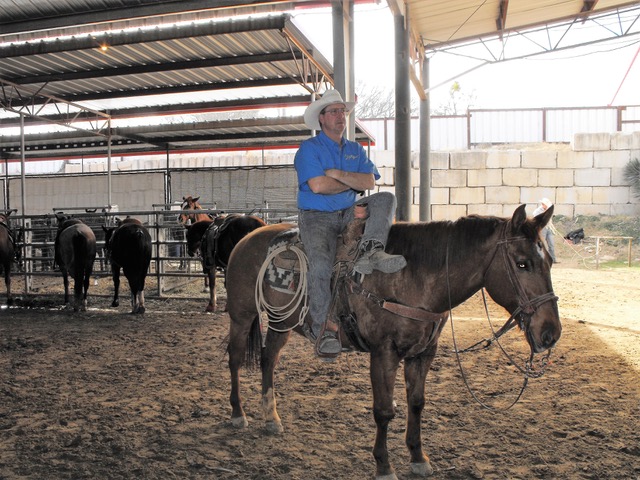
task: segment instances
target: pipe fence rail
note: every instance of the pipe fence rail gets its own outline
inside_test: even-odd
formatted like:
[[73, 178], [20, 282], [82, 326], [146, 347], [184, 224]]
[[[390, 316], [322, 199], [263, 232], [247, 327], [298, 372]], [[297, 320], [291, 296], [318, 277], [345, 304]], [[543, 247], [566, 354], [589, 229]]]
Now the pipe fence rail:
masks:
[[[155, 292], [147, 289], [147, 296], [151, 298], [187, 298], [178, 296], [174, 293], [182, 286], [197, 279], [205, 279], [200, 258], [188, 256], [186, 245], [186, 227], [177, 221], [179, 215], [193, 213], [193, 210], [179, 210], [167, 209], [165, 205], [154, 205], [154, 210], [136, 211], [111, 211], [104, 207], [76, 208], [53, 207], [53, 214], [39, 215], [11, 215], [10, 226], [20, 239], [21, 259], [11, 272], [12, 278], [24, 278], [23, 294], [28, 296], [49, 295], [41, 293], [41, 289], [35, 285], [37, 279], [54, 278], [61, 278], [61, 273], [54, 263], [54, 246], [58, 223], [56, 213], [63, 213], [80, 219], [90, 227], [96, 236], [98, 253], [95, 260], [92, 278], [94, 282], [101, 278], [111, 278], [111, 267], [105, 258], [105, 234], [103, 228], [115, 226], [118, 219], [133, 217], [141, 221], [151, 234], [152, 242], [152, 259], [147, 278], [156, 279]], [[249, 211], [208, 209], [197, 210], [198, 212], [213, 215], [236, 213], [252, 214], [260, 217], [268, 223], [297, 222], [297, 211], [289, 211], [279, 208], [266, 208], [258, 207]], [[62, 281], [60, 283], [62, 296]]]

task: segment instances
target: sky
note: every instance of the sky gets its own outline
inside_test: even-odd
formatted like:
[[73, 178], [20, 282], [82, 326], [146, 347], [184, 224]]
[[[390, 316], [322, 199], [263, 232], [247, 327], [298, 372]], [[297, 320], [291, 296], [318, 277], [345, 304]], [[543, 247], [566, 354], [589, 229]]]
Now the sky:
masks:
[[[485, 65], [469, 73], [463, 74], [479, 65], [478, 61], [443, 53], [436, 54], [430, 61], [431, 103], [432, 110], [448, 100], [450, 85], [457, 80], [465, 94], [474, 96], [474, 108], [511, 108], [640, 105], [640, 34], [584, 47], [534, 56], [524, 59]], [[381, 85], [393, 89], [395, 76], [393, 16], [384, 2], [378, 5], [355, 6], [355, 68], [356, 82], [362, 81], [368, 85]], [[308, 38], [317, 45], [328, 60], [332, 61], [332, 31], [330, 10], [308, 10], [294, 12], [294, 21]]]

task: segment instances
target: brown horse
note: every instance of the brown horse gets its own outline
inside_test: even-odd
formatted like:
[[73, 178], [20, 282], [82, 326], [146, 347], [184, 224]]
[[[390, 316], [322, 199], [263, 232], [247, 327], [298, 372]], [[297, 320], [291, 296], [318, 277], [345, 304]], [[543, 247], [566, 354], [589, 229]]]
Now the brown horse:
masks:
[[260, 218], [252, 215], [233, 214], [219, 216], [212, 220], [202, 220], [190, 225], [185, 225], [187, 232], [187, 251], [190, 256], [200, 255], [203, 271], [207, 276], [209, 291], [209, 302], [205, 310], [207, 312], [214, 312], [217, 306], [216, 289], [216, 272], [220, 270], [225, 272], [232, 251], [236, 244], [249, 233], [267, 224]]
[[73, 307], [74, 311], [87, 311], [87, 297], [90, 280], [96, 255], [96, 237], [91, 228], [79, 219], [56, 213], [56, 217], [58, 221], [58, 228], [54, 244], [55, 260], [60, 269], [63, 276], [64, 288], [64, 304], [69, 305], [69, 274], [74, 278], [74, 300]]
[[[351, 288], [344, 290], [344, 296], [355, 327], [349, 330], [345, 327], [346, 319], [340, 316], [342, 345], [370, 353], [370, 371], [373, 396], [373, 413], [377, 428], [373, 453], [376, 463], [376, 479], [396, 479], [387, 448], [387, 434], [390, 422], [395, 417], [394, 388], [398, 366], [403, 360], [408, 409], [405, 439], [410, 455], [411, 472], [424, 477], [434, 472], [422, 448], [421, 417], [425, 402], [425, 380], [436, 353], [439, 336], [451, 310], [484, 287], [492, 299], [511, 313], [510, 322], [519, 324], [530, 347], [531, 355], [553, 348], [561, 335], [561, 326], [550, 274], [552, 262], [539, 235], [552, 216], [552, 208], [532, 219], [527, 218], [524, 205], [520, 205], [511, 218], [471, 216], [453, 222], [397, 223], [392, 226], [386, 248], [389, 253], [404, 255], [409, 265], [395, 274], [372, 273], [359, 282], [344, 280]], [[227, 287], [230, 330], [228, 347], [231, 387], [232, 425], [241, 428], [249, 424], [241, 403], [239, 371], [244, 363], [259, 357], [262, 374], [262, 407], [268, 430], [274, 434], [284, 431], [276, 407], [274, 372], [282, 348], [286, 344], [292, 330], [302, 333], [301, 303], [294, 312], [275, 321], [271, 312], [264, 339], [257, 302], [256, 284], [272, 240], [291, 226], [277, 223], [255, 231], [245, 237], [233, 250], [227, 270]], [[265, 284], [263, 294], [272, 306], [283, 306], [291, 303], [291, 295]], [[358, 343], [353, 341], [352, 330], [357, 332]]]
[[181, 213], [178, 217], [178, 222], [184, 225], [193, 224], [199, 221], [212, 220], [215, 218], [211, 215], [206, 213], [200, 213], [196, 210], [202, 210], [202, 207], [199, 203], [199, 196], [194, 198], [190, 195], [191, 196], [183, 197], [183, 201], [181, 206], [181, 210], [193, 210], [189, 213]]
[[16, 242], [17, 240], [9, 224], [9, 217], [12, 212], [9, 212], [5, 214], [0, 214], [0, 270], [3, 270], [7, 296], [7, 305], [13, 305], [13, 298], [11, 290], [11, 267], [13, 262], [16, 258], [16, 254], [18, 251], [16, 248]]

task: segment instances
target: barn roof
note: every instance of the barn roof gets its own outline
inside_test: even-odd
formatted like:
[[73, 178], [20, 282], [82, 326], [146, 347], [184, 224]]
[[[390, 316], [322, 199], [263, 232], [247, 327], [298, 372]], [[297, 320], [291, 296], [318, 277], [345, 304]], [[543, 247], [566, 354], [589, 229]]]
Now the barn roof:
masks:
[[[106, 156], [109, 143], [112, 155], [157, 152], [179, 152], [288, 147], [295, 146], [310, 135], [300, 116], [312, 93], [332, 83], [333, 67], [284, 11], [305, 7], [329, 6], [330, 2], [310, 0], [247, 2], [196, 0], [20, 0], [0, 0], [0, 129], [0, 159], [20, 159], [20, 114], [24, 114], [26, 158], [32, 159]], [[388, 0], [391, 10], [409, 10], [411, 38], [424, 49], [449, 49], [479, 39], [498, 38], [511, 33], [563, 20], [575, 22], [603, 13], [639, 6], [640, 2], [616, 1], [548, 0], [532, 2], [528, 0]], [[364, 143], [375, 140], [357, 123], [356, 139]]]

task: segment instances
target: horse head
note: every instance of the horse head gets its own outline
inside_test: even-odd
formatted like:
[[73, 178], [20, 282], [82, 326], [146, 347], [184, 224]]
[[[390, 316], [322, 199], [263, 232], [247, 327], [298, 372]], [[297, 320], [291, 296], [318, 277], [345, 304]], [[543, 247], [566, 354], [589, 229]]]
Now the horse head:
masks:
[[193, 210], [189, 213], [184, 212], [179, 214], [178, 218], [178, 222], [183, 225], [193, 224], [199, 221], [206, 220], [211, 220], [215, 217], [213, 215], [205, 213], [197, 213], [197, 210], [202, 210], [203, 208], [198, 202], [200, 197], [195, 197], [190, 196], [186, 197], [183, 197], [183, 201], [181, 205], [181, 210]]
[[515, 210], [512, 218], [505, 223], [492, 259], [485, 273], [485, 287], [492, 299], [505, 308], [511, 314], [510, 321], [515, 321], [524, 332], [533, 353], [542, 352], [553, 347], [560, 337], [562, 329], [557, 304], [557, 298], [553, 292], [551, 273], [552, 260], [541, 238], [540, 233], [550, 220], [553, 214], [553, 207], [533, 219], [527, 218], [524, 204]]

